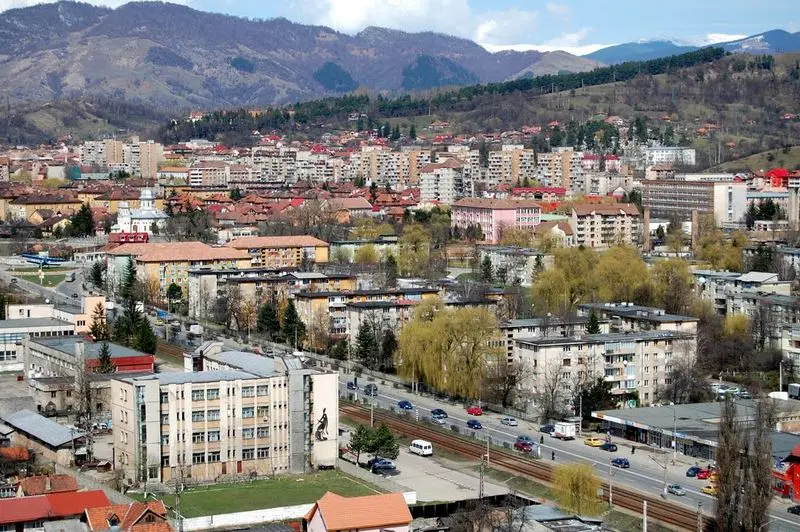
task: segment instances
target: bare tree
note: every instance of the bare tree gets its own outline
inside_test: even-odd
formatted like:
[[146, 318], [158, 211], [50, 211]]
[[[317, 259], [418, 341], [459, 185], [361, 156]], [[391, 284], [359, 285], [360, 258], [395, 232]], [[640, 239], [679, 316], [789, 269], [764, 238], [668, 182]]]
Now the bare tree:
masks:
[[730, 531], [740, 530], [741, 485], [743, 487], [742, 468], [742, 451], [743, 443], [742, 434], [736, 419], [736, 408], [732, 399], [727, 398], [723, 406], [719, 426], [719, 433], [717, 453], [717, 465], [719, 469], [719, 479], [717, 487], [717, 501], [716, 522], [719, 530]]
[[761, 399], [756, 406], [756, 414], [744, 456], [744, 484], [747, 488], [742, 496], [742, 529], [748, 531], [760, 531], [769, 518], [767, 513], [773, 494], [771, 487], [771, 478], [773, 464], [771, 436], [774, 425], [775, 407], [771, 400]]
[[536, 396], [539, 408], [540, 416], [543, 421], [560, 418], [564, 411], [564, 384], [561, 375], [561, 369], [558, 364], [551, 364], [538, 374]]
[[513, 407], [518, 405], [526, 394], [520, 389], [520, 385], [530, 379], [534, 374], [530, 365], [523, 361], [516, 361], [508, 362], [504, 354], [495, 361], [488, 362], [484, 385], [484, 394], [488, 401], [506, 407]]

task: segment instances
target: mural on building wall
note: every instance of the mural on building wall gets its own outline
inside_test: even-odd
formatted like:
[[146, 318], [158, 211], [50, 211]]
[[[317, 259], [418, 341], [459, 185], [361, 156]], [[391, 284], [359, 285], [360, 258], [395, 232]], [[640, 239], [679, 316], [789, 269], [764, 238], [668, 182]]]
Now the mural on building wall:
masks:
[[312, 418], [313, 442], [312, 461], [317, 466], [335, 466], [338, 455], [338, 436], [339, 432], [338, 409], [338, 375], [334, 373], [312, 375], [314, 400]]
[[326, 441], [328, 438], [328, 419], [327, 415], [326, 408], [323, 408], [322, 415], [318, 422], [316, 431], [315, 436], [317, 441]]

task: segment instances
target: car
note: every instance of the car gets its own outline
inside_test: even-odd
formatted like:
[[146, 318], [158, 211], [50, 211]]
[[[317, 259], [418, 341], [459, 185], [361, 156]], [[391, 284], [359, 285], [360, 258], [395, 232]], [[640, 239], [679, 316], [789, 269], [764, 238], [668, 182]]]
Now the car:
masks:
[[430, 421], [435, 424], [442, 425], [446, 425], [447, 422], [445, 418], [438, 417], [431, 415], [430, 417]]
[[350, 390], [358, 390], [358, 387], [356, 383], [352, 381], [348, 381], [346, 385], [347, 389]]
[[531, 445], [535, 443], [533, 439], [530, 437], [526, 435], [519, 435], [516, 441], [518, 442], [525, 443]]
[[160, 326], [164, 325], [164, 323], [162, 319], [159, 318], [155, 320], [154, 323], [156, 326]]
[[601, 450], [609, 452], [616, 452], [618, 449], [617, 445], [609, 442], [603, 443], [600, 447]]
[[604, 444], [604, 440], [594, 437], [589, 437], [584, 440], [584, 444], [593, 447], [599, 447], [603, 445]]
[[737, 396], [740, 399], [752, 399], [753, 397], [752, 393], [746, 390], [745, 390], [738, 393]]
[[555, 430], [555, 426], [552, 424], [547, 424], [540, 426], [539, 431], [540, 432], [545, 433], [551, 435], [553, 434]]
[[448, 415], [443, 409], [439, 408], [434, 408], [436, 409], [431, 410], [431, 415], [433, 418], [440, 419], [447, 419]]
[[413, 410], [413, 406], [411, 402], [407, 400], [402, 400], [398, 402], [398, 407], [403, 410]]
[[790, 513], [796, 515], [800, 515], [800, 505], [795, 505], [797, 506], [792, 506], [787, 509], [788, 513]]
[[667, 492], [673, 494], [673, 495], [682, 496], [686, 495], [686, 491], [678, 484], [671, 484], [667, 486]]
[[710, 476], [711, 472], [707, 469], [702, 469], [696, 473], [695, 477], [700, 480], [707, 480]]
[[514, 449], [518, 451], [523, 452], [529, 453], [533, 451], [533, 446], [529, 443], [522, 441], [518, 441], [514, 443]]
[[479, 421], [474, 419], [471, 419], [466, 422], [467, 427], [475, 430], [482, 429], [482, 425]]
[[15, 284], [19, 281], [15, 278], [13, 278], [10, 280], [10, 284]]
[[611, 464], [616, 467], [624, 469], [630, 468], [630, 463], [628, 459], [619, 457], [611, 460]]
[[467, 410], [467, 414], [475, 416], [480, 416], [484, 413], [483, 412], [482, 408], [478, 406], [470, 406]]
[[374, 465], [379, 462], [383, 460], [389, 460], [378, 456], [375, 456], [367, 461], [367, 466], [371, 468]]
[[378, 389], [376, 385], [374, 384], [370, 384], [365, 387], [364, 391], [365, 395], [370, 396], [377, 396], [378, 394]]
[[700, 467], [696, 466], [691, 466], [691, 467], [687, 469], [686, 474], [687, 477], [696, 477], [698, 473], [702, 470]]
[[717, 495], [717, 487], [711, 484], [705, 486], [700, 490], [705, 494], [714, 496]]
[[504, 425], [511, 426], [515, 427], [518, 426], [518, 422], [515, 418], [506, 416], [501, 419], [501, 424]]
[[381, 458], [374, 462], [370, 465], [370, 469], [373, 473], [390, 472], [394, 471], [396, 468], [395, 464], [390, 460]]

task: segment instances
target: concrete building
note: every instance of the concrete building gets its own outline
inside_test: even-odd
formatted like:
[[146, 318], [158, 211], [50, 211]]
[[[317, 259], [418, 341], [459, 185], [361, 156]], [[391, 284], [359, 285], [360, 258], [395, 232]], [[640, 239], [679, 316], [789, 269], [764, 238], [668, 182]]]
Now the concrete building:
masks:
[[329, 244], [309, 235], [297, 235], [292, 236], [250, 237], [233, 240], [228, 243], [227, 247], [247, 253], [250, 258], [252, 266], [257, 267], [286, 268], [299, 267], [303, 262], [314, 263], [327, 263], [329, 259]]
[[696, 162], [696, 153], [694, 148], [676, 147], [655, 146], [646, 148], [645, 153], [645, 166], [650, 166], [660, 164], [668, 164], [682, 166], [695, 166]]
[[518, 282], [523, 286], [531, 286], [533, 277], [538, 268], [545, 269], [548, 264], [552, 262], [552, 257], [547, 257], [541, 252], [531, 249], [512, 246], [481, 246], [479, 249], [481, 265], [487, 256], [497, 277], [499, 270], [504, 270], [507, 284]]
[[464, 176], [464, 165], [457, 158], [453, 157], [441, 163], [428, 164], [421, 169], [419, 174], [420, 200], [424, 202], [438, 201], [445, 205], [450, 205], [461, 198], [474, 195], [471, 181], [466, 180]]
[[573, 191], [573, 182], [582, 182], [583, 168], [583, 152], [575, 151], [570, 147], [559, 147], [549, 152], [537, 153], [538, 163], [536, 167], [536, 178], [546, 186], [555, 187], [562, 187]]
[[[648, 405], [657, 401], [659, 392], [670, 384], [670, 373], [674, 364], [683, 359], [692, 359], [696, 354], [697, 335], [674, 331], [642, 331], [636, 332], [582, 335], [567, 337], [540, 337], [515, 339], [514, 360], [534, 372], [529, 391], [534, 395], [542, 393], [549, 379], [555, 379], [559, 383], [564, 400], [568, 400], [577, 385], [601, 377], [611, 384], [612, 393], [622, 404], [635, 405], [634, 394], [638, 395], [639, 404]], [[573, 410], [578, 405], [569, 405]]]
[[203, 160], [191, 165], [188, 171], [188, 182], [191, 187], [205, 188], [216, 187], [227, 187], [230, 176], [230, 166], [223, 161], [217, 160]]
[[314, 468], [334, 466], [338, 455], [338, 377], [336, 373], [306, 368], [294, 357], [267, 357], [246, 352], [224, 351], [221, 342], [207, 342], [185, 357], [187, 372], [158, 374], [148, 377], [132, 377], [116, 376], [112, 382], [114, 446], [126, 483], [167, 482], [183, 475], [202, 480], [249, 478], [269, 475], [306, 472]]
[[[91, 325], [94, 314], [99, 307], [105, 309], [107, 299], [103, 296], [84, 296], [77, 305], [45, 303], [22, 303], [6, 304], [6, 318], [10, 321], [37, 319], [50, 319], [68, 323], [74, 327], [74, 334], [81, 334], [88, 333]], [[25, 326], [21, 321], [19, 327]], [[46, 334], [40, 336], [47, 336]]]
[[[514, 362], [514, 349], [516, 340], [523, 338], [546, 337], [570, 337], [576, 334], [581, 335], [585, 334], [588, 323], [588, 317], [580, 316], [573, 316], [565, 318], [553, 317], [508, 320], [500, 323], [499, 328], [503, 339], [494, 347], [502, 347], [510, 363]], [[599, 321], [601, 334], [610, 333], [608, 320], [602, 319]]]
[[418, 302], [409, 300], [400, 299], [391, 301], [366, 301], [345, 303], [345, 332], [350, 346], [356, 346], [358, 336], [361, 326], [365, 324], [376, 330], [391, 330], [396, 334], [412, 317], [414, 308]]
[[22, 372], [24, 368], [24, 354], [23, 343], [26, 338], [32, 338], [75, 335], [75, 325], [69, 322], [48, 317], [46, 318], [34, 318], [22, 320], [0, 320], [0, 372]]
[[632, 204], [595, 205], [584, 204], [574, 206], [569, 222], [574, 234], [576, 244], [594, 248], [607, 248], [621, 243], [637, 246], [640, 234], [640, 214], [637, 207]]
[[609, 320], [612, 331], [617, 332], [624, 332], [629, 331], [633, 332], [653, 330], [671, 330], [693, 334], [697, 334], [697, 325], [699, 320], [695, 317], [670, 314], [659, 308], [642, 306], [631, 303], [622, 302], [620, 303], [588, 303], [578, 305], [577, 311], [578, 315], [588, 318], [593, 311], [599, 320]]
[[[74, 377], [79, 373], [92, 372], [99, 364], [99, 354], [102, 344], [87, 342], [77, 336], [26, 339], [23, 341], [25, 372], [26, 379], [67, 376]], [[114, 343], [108, 343], [112, 360], [116, 373], [135, 372], [145, 372], [152, 373], [155, 369], [154, 355], [134, 350]]]
[[150, 140], [138, 143], [139, 153], [139, 164], [138, 169], [142, 178], [147, 179], [155, 179], [158, 175], [158, 164], [164, 159], [163, 152], [163, 146], [159, 143]]
[[453, 203], [451, 210], [451, 226], [464, 232], [470, 226], [479, 226], [484, 236], [484, 241], [488, 243], [498, 243], [505, 228], [512, 228], [528, 230], [532, 232], [541, 221], [541, 207], [537, 202], [530, 200], [505, 200], [481, 198], [465, 198]]
[[735, 272], [706, 270], [694, 270], [692, 273], [695, 279], [695, 288], [699, 297], [712, 302], [717, 312], [723, 315], [736, 311], [743, 306], [740, 298], [741, 294], [749, 292], [757, 292], [788, 296], [791, 294], [791, 281], [780, 281], [778, 274], [767, 272], [751, 272], [744, 274]]
[[690, 220], [692, 211], [696, 211], [700, 214], [712, 214], [718, 226], [739, 224], [743, 219], [747, 209], [747, 184], [743, 182], [714, 182], [696, 181], [654, 180], [644, 182], [643, 199], [643, 206], [650, 209], [654, 216], [669, 218], [676, 215], [680, 220]]
[[373, 246], [381, 258], [385, 258], [389, 253], [396, 258], [398, 255], [397, 245], [399, 240], [399, 235], [381, 235], [373, 240], [354, 240], [334, 241], [330, 242], [329, 255], [331, 262], [335, 262], [344, 257], [351, 261], [360, 248], [364, 246]]

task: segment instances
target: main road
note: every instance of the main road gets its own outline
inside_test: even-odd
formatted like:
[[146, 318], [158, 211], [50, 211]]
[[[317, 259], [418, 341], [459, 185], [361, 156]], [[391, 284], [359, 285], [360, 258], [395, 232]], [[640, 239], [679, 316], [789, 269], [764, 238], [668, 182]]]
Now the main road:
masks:
[[[364, 400], [378, 408], [386, 410], [393, 408], [399, 411], [398, 403], [403, 400], [411, 402], [413, 409], [408, 413], [422, 422], [429, 420], [431, 409], [442, 408], [448, 415], [446, 427], [457, 426], [460, 434], [472, 436], [483, 441], [490, 437], [493, 444], [513, 446], [519, 435], [528, 436], [541, 446], [542, 460], [553, 460], [557, 463], [580, 462], [591, 464], [600, 476], [613, 485], [619, 483], [656, 496], [663, 492], [665, 484], [679, 484], [687, 491], [685, 496], [666, 495], [669, 501], [686, 506], [688, 512], [702, 512], [712, 516], [715, 510], [715, 498], [700, 491], [709, 482], [686, 477], [685, 473], [690, 464], [683, 463], [688, 458], [683, 456], [673, 462], [672, 452], [663, 453], [638, 444], [634, 453], [631, 449], [631, 442], [613, 437], [612, 442], [618, 444], [618, 452], [610, 453], [584, 444], [584, 436], [578, 436], [573, 441], [563, 441], [539, 432], [539, 426], [519, 419], [517, 427], [501, 424], [502, 415], [487, 413], [477, 417], [468, 415], [464, 406], [411, 393], [404, 388], [394, 388], [391, 383], [383, 384], [363, 378], [358, 379], [358, 390], [348, 390], [347, 381], [353, 381], [353, 375], [340, 371], [341, 396]], [[787, 512], [788, 503], [775, 499], [770, 509], [769, 530], [785, 532], [800, 530], [800, 518]], [[611, 467], [611, 460], [618, 456], [627, 458], [632, 466], [628, 470]], [[379, 395], [370, 397], [362, 393], [367, 384], [376, 384]], [[470, 419], [477, 419], [483, 425], [481, 430], [470, 430], [465, 423]]]

